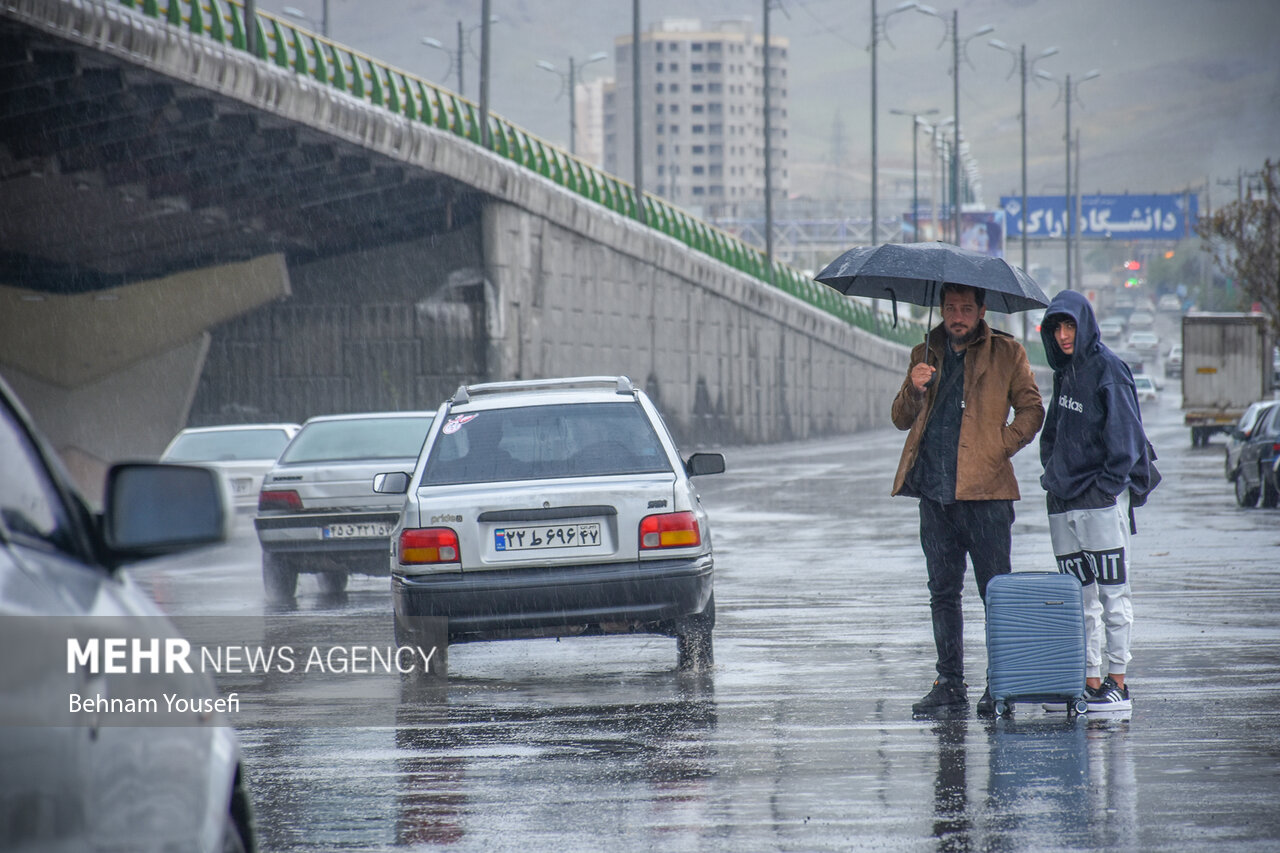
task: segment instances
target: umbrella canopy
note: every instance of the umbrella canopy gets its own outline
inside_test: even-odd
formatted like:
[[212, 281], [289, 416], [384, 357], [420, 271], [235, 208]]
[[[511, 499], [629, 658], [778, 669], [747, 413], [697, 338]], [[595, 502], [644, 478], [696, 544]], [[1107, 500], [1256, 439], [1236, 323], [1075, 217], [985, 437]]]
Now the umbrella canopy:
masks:
[[892, 299], [931, 307], [936, 304], [943, 283], [954, 283], [981, 287], [986, 291], [985, 304], [992, 311], [1010, 313], [1046, 307], [1050, 300], [1036, 282], [1023, 271], [1004, 260], [941, 242], [905, 243], [851, 248], [827, 266], [814, 279], [847, 295]]

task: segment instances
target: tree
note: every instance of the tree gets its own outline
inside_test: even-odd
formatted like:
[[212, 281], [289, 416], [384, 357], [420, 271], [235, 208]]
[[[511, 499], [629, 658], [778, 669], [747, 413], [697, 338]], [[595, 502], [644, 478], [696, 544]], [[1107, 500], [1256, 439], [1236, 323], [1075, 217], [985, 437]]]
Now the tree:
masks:
[[1247, 197], [1226, 205], [1198, 223], [1197, 231], [1206, 242], [1204, 247], [1213, 257], [1219, 268], [1234, 281], [1250, 303], [1259, 303], [1270, 321], [1274, 333], [1280, 334], [1280, 163], [1267, 160], [1261, 172], [1249, 175], [1249, 189]]

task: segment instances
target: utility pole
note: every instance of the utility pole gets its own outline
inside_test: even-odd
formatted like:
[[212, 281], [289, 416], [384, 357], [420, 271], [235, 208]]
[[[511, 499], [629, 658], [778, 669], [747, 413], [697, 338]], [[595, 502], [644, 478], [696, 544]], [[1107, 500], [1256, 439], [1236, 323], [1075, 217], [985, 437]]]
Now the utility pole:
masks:
[[764, 76], [763, 80], [764, 98], [764, 169], [766, 268], [769, 283], [773, 283], [773, 264], [774, 260], [773, 237], [772, 183], [771, 156], [771, 99], [770, 95], [771, 81], [770, 42], [770, 9], [772, 0], [763, 0], [763, 34]]
[[635, 198], [636, 218], [642, 223], [647, 222], [643, 202], [643, 165], [641, 115], [641, 80], [640, 65], [641, 61], [640, 0], [632, 0], [633, 47], [632, 54], [632, 75], [633, 165], [633, 175]]
[[1067, 221], [1065, 230], [1066, 246], [1066, 289], [1071, 290], [1073, 281], [1072, 270], [1072, 233], [1074, 225], [1073, 207], [1072, 203], [1073, 199], [1071, 179], [1071, 131], [1070, 127], [1071, 85], [1071, 76], [1067, 73], [1065, 80], [1066, 162], [1066, 181], [1065, 185], [1066, 217]]
[[457, 20], [457, 40], [458, 44], [456, 56], [457, 60], [458, 92], [460, 96], [465, 97], [464, 70], [464, 34], [462, 20]]
[[481, 45], [480, 113], [479, 117], [480, 125], [480, 143], [484, 148], [489, 148], [489, 123], [488, 119], [490, 75], [489, 71], [490, 51], [490, 0], [482, 0]]

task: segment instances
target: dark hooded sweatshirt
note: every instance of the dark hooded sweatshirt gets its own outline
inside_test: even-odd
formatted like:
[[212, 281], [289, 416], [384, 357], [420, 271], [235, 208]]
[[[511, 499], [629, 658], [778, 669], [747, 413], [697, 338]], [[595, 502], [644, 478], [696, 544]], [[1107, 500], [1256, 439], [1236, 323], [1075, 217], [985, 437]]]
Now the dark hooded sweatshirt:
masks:
[[[1073, 501], [1095, 488], [1114, 498], [1130, 486], [1130, 475], [1146, 447], [1134, 382], [1129, 367], [1103, 343], [1091, 305], [1083, 295], [1072, 290], [1057, 293], [1045, 313], [1041, 334], [1050, 366], [1054, 369], [1054, 392], [1048, 403], [1044, 428], [1040, 435], [1041, 461], [1045, 469], [1040, 482], [1046, 491], [1063, 501]], [[1065, 355], [1054, 338], [1056, 319], [1064, 315], [1073, 319], [1077, 328], [1073, 356]]]

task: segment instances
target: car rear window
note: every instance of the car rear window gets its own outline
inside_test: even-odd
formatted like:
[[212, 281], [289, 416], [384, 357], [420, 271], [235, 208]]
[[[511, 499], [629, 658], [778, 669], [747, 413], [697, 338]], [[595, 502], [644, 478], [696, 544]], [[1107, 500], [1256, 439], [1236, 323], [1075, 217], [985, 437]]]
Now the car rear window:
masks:
[[425, 486], [519, 480], [671, 472], [671, 466], [659, 438], [644, 411], [635, 403], [580, 403], [491, 410], [451, 415], [441, 428], [428, 457], [422, 482]]
[[249, 429], [212, 432], [191, 433], [178, 437], [164, 457], [165, 462], [199, 462], [268, 459], [276, 459], [287, 444], [289, 437], [283, 429]]
[[418, 417], [370, 418], [313, 422], [304, 426], [280, 458], [281, 464], [292, 464], [331, 461], [346, 461], [370, 459], [417, 458], [433, 417]]

